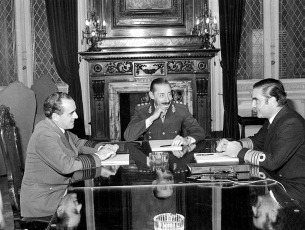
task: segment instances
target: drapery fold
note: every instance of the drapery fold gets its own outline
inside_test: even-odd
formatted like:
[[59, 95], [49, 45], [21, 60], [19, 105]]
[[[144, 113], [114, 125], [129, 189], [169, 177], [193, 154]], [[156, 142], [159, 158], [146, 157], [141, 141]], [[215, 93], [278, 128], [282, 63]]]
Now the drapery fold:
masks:
[[49, 32], [52, 52], [55, 65], [59, 76], [65, 83], [69, 85], [69, 93], [75, 101], [77, 109], [76, 111], [79, 117], [75, 122], [74, 128], [72, 131], [80, 137], [85, 137], [84, 120], [82, 98], [80, 79], [79, 75], [78, 52], [78, 33], [77, 29], [78, 27], [77, 23], [78, 19], [77, 4], [77, 0], [45, 0]]
[[247, 0], [219, 0], [220, 33], [221, 55], [222, 60], [221, 62], [221, 66], [223, 70], [223, 93], [224, 115], [224, 119], [223, 136], [229, 138], [239, 139], [239, 128], [237, 118], [238, 113], [237, 90], [237, 75], [240, 45], [243, 18], [244, 14], [245, 2]]

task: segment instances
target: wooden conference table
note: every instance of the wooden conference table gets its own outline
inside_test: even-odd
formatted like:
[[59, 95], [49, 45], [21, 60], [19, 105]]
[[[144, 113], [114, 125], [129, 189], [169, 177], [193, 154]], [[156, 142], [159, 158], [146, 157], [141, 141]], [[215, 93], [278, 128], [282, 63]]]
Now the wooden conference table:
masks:
[[[119, 142], [120, 148], [118, 153], [130, 153], [129, 165], [115, 166], [109, 166], [88, 170], [76, 172], [68, 191], [77, 194], [78, 202], [83, 205], [80, 212], [81, 218], [76, 229], [88, 230], [111, 229], [125, 229], [138, 230], [154, 229], [154, 216], [164, 213], [179, 213], [185, 217], [184, 229], [211, 229], [215, 230], [226, 229], [257, 229], [254, 225], [252, 207], [260, 197], [271, 192], [283, 208], [281, 212], [284, 217], [281, 222], [283, 229], [305, 229], [305, 214], [303, 210], [284, 190], [280, 183], [268, 177], [268, 173], [257, 167], [251, 167], [249, 172], [241, 172], [242, 178], [236, 172], [211, 166], [211, 172], [206, 174], [191, 174], [187, 165], [194, 162], [194, 152], [215, 152], [215, 140], [206, 140], [196, 144], [195, 148], [179, 159], [170, 152], [166, 163], [158, 166], [148, 162], [150, 150], [148, 142]], [[170, 183], [160, 184], [155, 170], [171, 171], [172, 179]], [[163, 191], [169, 197], [165, 198], [157, 195], [156, 191]], [[49, 227], [56, 225], [56, 221], [54, 218]]]

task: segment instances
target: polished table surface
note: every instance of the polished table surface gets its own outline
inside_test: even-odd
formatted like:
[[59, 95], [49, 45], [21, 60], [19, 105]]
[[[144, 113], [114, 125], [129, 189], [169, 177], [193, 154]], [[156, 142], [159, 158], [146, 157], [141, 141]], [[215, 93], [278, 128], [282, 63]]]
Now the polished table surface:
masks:
[[[221, 171], [213, 171], [209, 175], [205, 174], [191, 175], [187, 165], [194, 162], [194, 152], [215, 152], [215, 140], [206, 140], [196, 144], [195, 148], [188, 152], [183, 157], [178, 158], [169, 151], [167, 163], [156, 166], [149, 162], [150, 149], [148, 142], [119, 142], [120, 148], [118, 153], [130, 153], [130, 165], [114, 166], [106, 166], [94, 169], [75, 172], [68, 192], [77, 193], [78, 202], [82, 204], [80, 222], [77, 229], [142, 229], [154, 229], [154, 216], [163, 213], [179, 213], [185, 217], [185, 229], [256, 229], [254, 225], [252, 206], [257, 203], [259, 197], [271, 191], [276, 200], [282, 207], [283, 218], [281, 218], [282, 229], [305, 229], [305, 214], [302, 208], [288, 196], [281, 184], [269, 177], [267, 172], [257, 167], [252, 167], [249, 173], [241, 179], [236, 177], [235, 172]], [[169, 170], [173, 177], [173, 181], [169, 184], [156, 185], [157, 167], [157, 172]], [[171, 190], [169, 197], [161, 198], [155, 195], [156, 188], [160, 190]], [[53, 219], [52, 227], [57, 221]]]

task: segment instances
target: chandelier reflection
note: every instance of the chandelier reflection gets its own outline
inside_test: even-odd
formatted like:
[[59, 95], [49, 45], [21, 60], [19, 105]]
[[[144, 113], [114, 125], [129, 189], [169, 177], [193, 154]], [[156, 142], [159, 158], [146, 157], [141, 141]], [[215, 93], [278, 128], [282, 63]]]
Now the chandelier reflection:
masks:
[[106, 24], [104, 20], [101, 24], [101, 22], [100, 17], [96, 15], [95, 11], [90, 13], [90, 18], [85, 20], [85, 30], [82, 31], [82, 45], [84, 41], [89, 45], [89, 47], [88, 52], [99, 51], [101, 51], [101, 48], [97, 47], [98, 42], [103, 40], [106, 36]]
[[216, 42], [216, 37], [219, 33], [216, 17], [217, 16], [212, 16], [211, 10], [208, 9], [206, 5], [205, 5], [203, 9], [201, 11], [198, 17], [196, 17], [196, 24], [192, 31], [192, 35], [198, 36], [202, 37], [202, 46], [199, 48], [206, 49], [215, 49], [214, 45], [212, 44]]

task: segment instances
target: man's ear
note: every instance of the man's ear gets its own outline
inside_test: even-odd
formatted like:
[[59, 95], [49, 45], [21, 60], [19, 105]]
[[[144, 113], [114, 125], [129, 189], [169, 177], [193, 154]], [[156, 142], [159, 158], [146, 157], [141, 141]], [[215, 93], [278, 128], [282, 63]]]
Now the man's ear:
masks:
[[64, 210], [62, 205], [61, 205], [58, 207], [56, 213], [57, 211], [57, 216], [59, 216], [59, 217], [63, 214]]
[[154, 100], [154, 96], [152, 92], [150, 91], [149, 90], [149, 95], [152, 100]]
[[272, 105], [277, 105], [278, 104], [275, 97], [271, 97], [270, 99], [269, 97], [269, 103], [272, 103]]
[[53, 113], [51, 117], [53, 121], [58, 121], [58, 119], [59, 115], [57, 113]]

